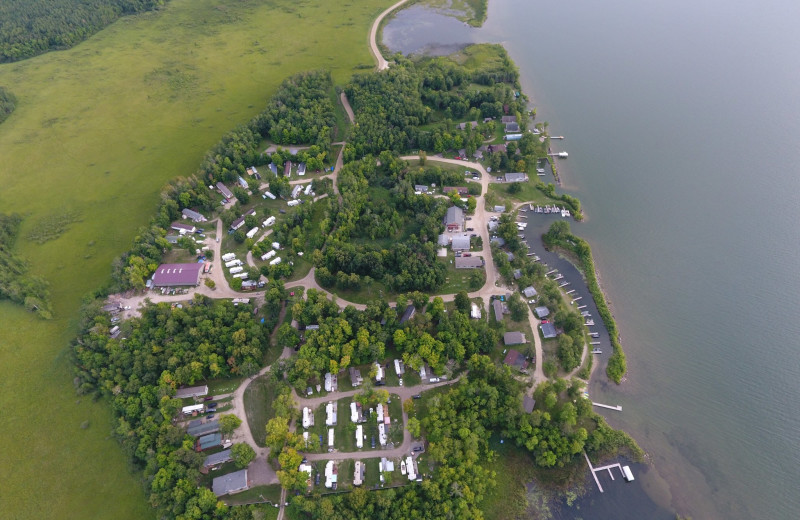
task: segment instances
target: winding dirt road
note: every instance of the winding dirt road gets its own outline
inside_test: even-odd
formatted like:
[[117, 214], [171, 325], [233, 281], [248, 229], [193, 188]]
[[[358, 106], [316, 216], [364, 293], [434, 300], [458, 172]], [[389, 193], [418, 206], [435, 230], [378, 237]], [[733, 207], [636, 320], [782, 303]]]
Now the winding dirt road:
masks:
[[376, 41], [378, 29], [383, 19], [393, 11], [408, 1], [406, 0], [400, 0], [400, 1], [388, 8], [377, 17], [370, 30], [369, 39], [370, 48], [372, 53], [375, 57], [377, 62], [377, 70], [381, 71], [389, 68], [389, 63], [385, 60], [380, 51]]

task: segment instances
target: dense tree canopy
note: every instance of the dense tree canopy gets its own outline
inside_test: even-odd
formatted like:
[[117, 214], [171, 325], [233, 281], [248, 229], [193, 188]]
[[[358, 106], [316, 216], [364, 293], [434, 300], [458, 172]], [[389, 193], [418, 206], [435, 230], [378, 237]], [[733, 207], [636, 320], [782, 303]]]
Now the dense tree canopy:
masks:
[[13, 93], [4, 88], [5, 87], [0, 86], [0, 123], [3, 123], [14, 110], [16, 108], [16, 104], [17, 100]]
[[121, 16], [147, 11], [163, 5], [167, 0], [4, 0], [0, 5], [0, 63], [21, 60], [52, 50], [65, 49], [73, 46], [112, 23]]

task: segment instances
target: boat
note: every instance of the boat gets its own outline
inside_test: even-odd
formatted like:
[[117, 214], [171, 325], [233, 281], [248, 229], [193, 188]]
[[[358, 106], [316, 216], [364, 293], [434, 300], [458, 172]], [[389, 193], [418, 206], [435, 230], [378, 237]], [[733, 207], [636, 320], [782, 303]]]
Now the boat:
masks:
[[592, 319], [588, 319], [585, 324], [587, 326], [592, 326], [594, 325], [594, 321]]
[[545, 170], [542, 168], [537, 168], [537, 173], [545, 173]]
[[596, 348], [591, 351], [592, 354], [602, 354], [602, 351], [599, 349]]
[[556, 155], [560, 158], [566, 158], [568, 157], [568, 153], [565, 151], [561, 151], [563, 152], [560, 152]]
[[406, 475], [406, 466], [405, 461], [401, 461], [401, 467], [400, 465], [402, 475]]

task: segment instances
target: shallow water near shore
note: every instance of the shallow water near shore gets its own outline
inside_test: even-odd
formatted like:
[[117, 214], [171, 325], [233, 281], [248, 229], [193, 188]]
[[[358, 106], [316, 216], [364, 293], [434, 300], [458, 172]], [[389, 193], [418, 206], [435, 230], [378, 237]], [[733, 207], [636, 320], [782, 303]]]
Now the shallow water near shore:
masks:
[[[799, 253], [800, 179], [796, 174], [800, 156], [800, 72], [791, 53], [800, 47], [800, 34], [792, 25], [800, 16], [800, 6], [788, 0], [773, 0], [757, 5], [706, 0], [654, 4], [622, 0], [600, 3], [578, 0], [569, 3], [516, 0], [490, 0], [487, 23], [480, 30], [441, 21], [444, 17], [417, 7], [398, 14], [386, 31], [410, 31], [422, 16], [437, 29], [417, 32], [409, 40], [417, 49], [474, 42], [503, 43], [521, 70], [523, 87], [554, 134], [568, 137], [553, 144], [554, 151], [567, 150], [571, 156], [558, 164], [566, 191], [581, 198], [589, 219], [571, 227], [591, 243], [601, 279], [621, 331], [630, 369], [626, 382], [618, 387], [604, 381], [604, 363], [596, 369], [590, 392], [593, 400], [623, 406], [623, 412], [602, 412], [611, 425], [629, 431], [650, 455], [654, 466], [636, 480], [661, 507], [698, 518], [795, 518], [800, 502], [796, 489], [800, 476], [800, 420], [795, 412], [800, 390], [799, 306], [800, 274], [793, 264]], [[574, 511], [574, 518], [620, 518], [613, 508], [629, 513], [640, 502], [633, 486], [616, 486], [621, 496], [603, 510], [597, 501]], [[417, 52], [410, 48], [392, 47], [392, 51]]]

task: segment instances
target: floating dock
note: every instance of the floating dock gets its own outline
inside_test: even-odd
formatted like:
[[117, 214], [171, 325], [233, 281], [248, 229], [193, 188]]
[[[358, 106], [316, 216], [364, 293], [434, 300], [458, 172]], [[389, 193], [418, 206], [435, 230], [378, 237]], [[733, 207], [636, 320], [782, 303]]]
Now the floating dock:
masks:
[[593, 405], [599, 407], [613, 410], [618, 411], [622, 411], [622, 406], [620, 405], [614, 406], [593, 402], [592, 403]]

